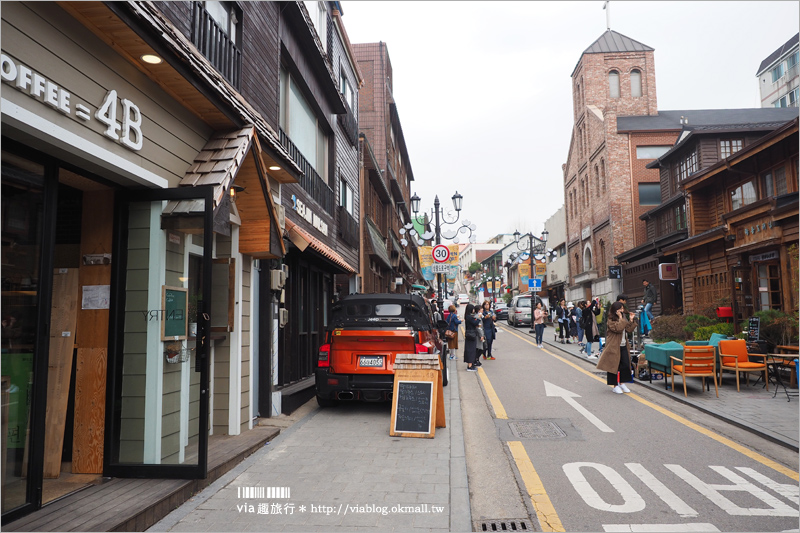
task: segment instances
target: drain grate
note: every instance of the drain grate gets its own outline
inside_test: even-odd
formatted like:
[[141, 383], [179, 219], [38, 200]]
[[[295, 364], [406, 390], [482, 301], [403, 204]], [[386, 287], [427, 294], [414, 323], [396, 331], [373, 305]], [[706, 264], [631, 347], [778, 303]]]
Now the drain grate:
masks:
[[475, 530], [479, 532], [517, 531], [534, 531], [527, 519], [496, 519], [494, 520], [484, 520], [476, 522], [476, 526]]
[[547, 420], [535, 420], [531, 421], [523, 421], [509, 422], [509, 426], [512, 432], [517, 438], [524, 439], [538, 439], [561, 438], [565, 438], [567, 435], [558, 425], [551, 421]]

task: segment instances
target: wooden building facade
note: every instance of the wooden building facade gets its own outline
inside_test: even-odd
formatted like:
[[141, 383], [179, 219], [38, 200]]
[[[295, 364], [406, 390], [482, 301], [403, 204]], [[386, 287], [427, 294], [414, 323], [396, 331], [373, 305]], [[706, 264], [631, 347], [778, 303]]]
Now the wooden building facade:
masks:
[[[688, 235], [686, 239], [664, 247], [664, 254], [675, 254], [681, 277], [684, 315], [722, 306], [732, 306], [736, 325], [759, 310], [776, 309], [788, 312], [798, 310], [797, 263], [798, 221], [798, 118], [794, 109], [794, 118], [780, 125], [752, 127], [746, 131], [696, 131], [686, 137], [672, 153], [666, 155], [656, 163], [663, 175], [667, 173], [678, 178], [677, 183], [686, 200]], [[685, 166], [697, 154], [701, 157], [718, 157], [718, 162], [689, 174], [683, 174]]]

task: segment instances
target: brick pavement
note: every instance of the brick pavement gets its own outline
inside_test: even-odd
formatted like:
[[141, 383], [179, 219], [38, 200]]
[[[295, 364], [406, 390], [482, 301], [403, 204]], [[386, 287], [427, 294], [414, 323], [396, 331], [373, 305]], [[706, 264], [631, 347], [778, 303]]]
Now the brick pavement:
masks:
[[[774, 383], [770, 383], [769, 392], [763, 386], [763, 380], [754, 386], [755, 374], [751, 375], [749, 387], [741, 381], [741, 391], [737, 393], [735, 375], [730, 372], [724, 372], [717, 399], [712, 383], [710, 392], [701, 390], [701, 379], [691, 378], [687, 381], [688, 397], [684, 397], [682, 378], [678, 376], [675, 382], [675, 393], [671, 389], [672, 381], [668, 378], [669, 389], [665, 391], [665, 380], [660, 380], [651, 382], [634, 379], [635, 384], [658, 391], [675, 400], [686, 404], [792, 449], [797, 451], [800, 437], [800, 414], [796, 395], [789, 402], [782, 387], [775, 396]], [[587, 361], [592, 361], [596, 363], [597, 359], [589, 359], [584, 355], [579, 353], [580, 347], [575, 344], [565, 345], [552, 341], [552, 328], [546, 328], [543, 340], [548, 347]], [[528, 334], [527, 327], [515, 330], [519, 333]]]
[[[451, 368], [449, 385], [444, 389], [447, 428], [437, 428], [433, 439], [390, 437], [390, 405], [354, 403], [323, 410], [314, 408], [301, 420], [284, 431], [266, 447], [251, 456], [236, 468], [156, 524], [149, 531], [306, 531], [364, 530], [467, 531], [472, 530], [457, 372]], [[243, 498], [240, 491], [245, 487], [289, 487], [289, 498]]]

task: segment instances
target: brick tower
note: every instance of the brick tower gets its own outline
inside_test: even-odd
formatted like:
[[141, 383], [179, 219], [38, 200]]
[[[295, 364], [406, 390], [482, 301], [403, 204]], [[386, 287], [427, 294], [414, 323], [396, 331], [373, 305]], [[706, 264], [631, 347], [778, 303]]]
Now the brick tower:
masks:
[[638, 221], [634, 184], [629, 135], [617, 132], [617, 116], [658, 115], [655, 78], [654, 49], [609, 29], [584, 51], [572, 74], [574, 122], [567, 162], [563, 166], [570, 281], [567, 297], [573, 300], [597, 296], [614, 300], [621, 284], [609, 278], [608, 266], [616, 264], [616, 255], [635, 246], [633, 227]]

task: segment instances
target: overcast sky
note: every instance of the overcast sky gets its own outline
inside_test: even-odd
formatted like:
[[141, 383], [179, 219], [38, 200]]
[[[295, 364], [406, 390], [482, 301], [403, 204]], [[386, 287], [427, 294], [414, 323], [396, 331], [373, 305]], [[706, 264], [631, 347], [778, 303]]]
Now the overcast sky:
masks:
[[[545, 222], [564, 202], [562, 164], [566, 163], [573, 120], [570, 76], [583, 51], [607, 30], [604, 2], [486, 1], [345, 1], [341, 2], [345, 27], [352, 43], [386, 42], [394, 73], [394, 93], [415, 179], [411, 189], [422, 198], [421, 209], [431, 210], [435, 194], [448, 207], [456, 190], [464, 196], [462, 217], [476, 224], [478, 243], [502, 233], [533, 231], [539, 235]], [[658, 106], [660, 110], [680, 110], [760, 107], [756, 74], [761, 61], [796, 34], [800, 26], [800, 4], [796, 1], [668, 1], [611, 1], [610, 28], [654, 49]]]

